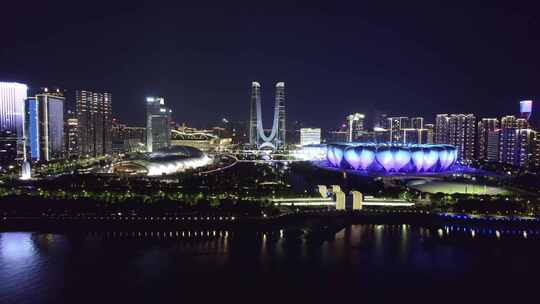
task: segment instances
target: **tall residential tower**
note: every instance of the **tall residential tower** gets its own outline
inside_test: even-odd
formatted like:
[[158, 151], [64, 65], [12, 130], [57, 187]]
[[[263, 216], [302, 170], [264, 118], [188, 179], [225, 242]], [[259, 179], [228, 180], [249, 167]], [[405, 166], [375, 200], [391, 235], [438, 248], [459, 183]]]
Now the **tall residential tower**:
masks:
[[79, 147], [81, 156], [98, 156], [107, 154], [111, 154], [112, 150], [111, 132], [112, 128], [112, 94], [105, 92], [99, 92], [84, 90], [76, 90], [76, 111], [79, 135]]

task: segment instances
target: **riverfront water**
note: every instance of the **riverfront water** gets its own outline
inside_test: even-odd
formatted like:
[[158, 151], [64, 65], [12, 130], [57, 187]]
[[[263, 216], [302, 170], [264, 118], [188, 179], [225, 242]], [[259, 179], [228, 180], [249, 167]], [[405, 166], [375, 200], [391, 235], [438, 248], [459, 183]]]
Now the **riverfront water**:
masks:
[[380, 302], [411, 301], [436, 303], [446, 301], [470, 302], [474, 300], [517, 301], [537, 298], [540, 271], [540, 231], [528, 230], [473, 230], [455, 227], [425, 228], [406, 225], [354, 225], [339, 231], [334, 235], [316, 236], [287, 231], [277, 231], [273, 233], [235, 233], [231, 231], [180, 231], [68, 234], [57, 234], [21, 232], [0, 232], [0, 303], [148, 303], [175, 302], [179, 303], [222, 302], [280, 303], [299, 302]]

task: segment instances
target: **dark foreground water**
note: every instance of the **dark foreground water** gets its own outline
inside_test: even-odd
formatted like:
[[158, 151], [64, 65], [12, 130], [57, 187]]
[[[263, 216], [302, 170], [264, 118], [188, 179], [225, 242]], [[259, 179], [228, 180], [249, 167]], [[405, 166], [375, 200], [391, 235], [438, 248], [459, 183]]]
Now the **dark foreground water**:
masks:
[[517, 303], [525, 299], [529, 303], [538, 303], [540, 292], [540, 238], [538, 230], [473, 230], [454, 227], [426, 228], [404, 225], [355, 225], [337, 232], [335, 236], [303, 235], [296, 232], [280, 231], [273, 233], [236, 233], [229, 231], [183, 231], [119, 233], [57, 234], [18, 232], [0, 233], [0, 303], [200, 303], [204, 302], [239, 303], [302, 303], [325, 302], [346, 303], [415, 302], [434, 303], [447, 302], [468, 303], [500, 302]]

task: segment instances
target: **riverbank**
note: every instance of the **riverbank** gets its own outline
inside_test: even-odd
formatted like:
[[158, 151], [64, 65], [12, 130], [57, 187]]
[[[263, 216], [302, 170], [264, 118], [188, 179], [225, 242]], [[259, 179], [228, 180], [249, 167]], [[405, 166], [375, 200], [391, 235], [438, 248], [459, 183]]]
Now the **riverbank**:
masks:
[[513, 228], [536, 229], [540, 228], [540, 219], [531, 217], [479, 216], [460, 214], [437, 213], [415, 210], [395, 210], [389, 211], [375, 210], [352, 212], [317, 210], [285, 213], [277, 216], [262, 216], [258, 217], [248, 216], [219, 216], [202, 214], [185, 216], [82, 216], [51, 217], [43, 216], [12, 217], [6, 216], [0, 217], [0, 231], [142, 231], [204, 229], [245, 230], [266, 231], [284, 229], [298, 229], [316, 231], [341, 227], [352, 224], [402, 224], [429, 227], [438, 227], [446, 225], [461, 225], [469, 227]]

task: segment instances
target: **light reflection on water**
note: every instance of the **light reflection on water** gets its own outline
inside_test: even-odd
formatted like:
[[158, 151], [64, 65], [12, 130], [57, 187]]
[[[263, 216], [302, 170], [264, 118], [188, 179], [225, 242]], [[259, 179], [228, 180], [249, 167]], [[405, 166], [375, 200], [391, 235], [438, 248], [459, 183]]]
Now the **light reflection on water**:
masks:
[[[177, 288], [170, 282], [182, 282], [187, 286], [213, 278], [222, 280], [227, 284], [228, 277], [237, 278], [240, 273], [254, 275], [252, 284], [267, 280], [303, 280], [310, 282], [318, 277], [313, 273], [324, 273], [332, 279], [334, 273], [341, 274], [327, 284], [333, 284], [343, 277], [349, 277], [366, 285], [384, 282], [400, 284], [429, 283], [425, 277], [433, 273], [450, 278], [460, 278], [473, 269], [483, 270], [493, 266], [489, 255], [494, 247], [497, 251], [497, 259], [508, 259], [517, 264], [537, 259], [538, 250], [533, 250], [540, 239], [540, 230], [471, 228], [455, 226], [427, 228], [408, 225], [355, 225], [342, 228], [337, 227], [335, 233], [321, 233], [297, 230], [242, 232], [214, 230], [145, 231], [131, 232], [95, 232], [83, 234], [51, 234], [20, 232], [0, 232], [0, 303], [36, 303], [38, 297], [41, 303], [52, 302], [59, 298], [74, 299], [83, 287], [91, 285], [104, 292], [128, 290], [141, 295], [135, 301], [141, 300], [158, 290], [165, 294]], [[160, 283], [152, 287], [148, 285], [148, 281]], [[522, 260], [515, 261], [514, 254]]]

